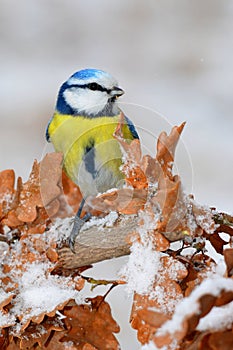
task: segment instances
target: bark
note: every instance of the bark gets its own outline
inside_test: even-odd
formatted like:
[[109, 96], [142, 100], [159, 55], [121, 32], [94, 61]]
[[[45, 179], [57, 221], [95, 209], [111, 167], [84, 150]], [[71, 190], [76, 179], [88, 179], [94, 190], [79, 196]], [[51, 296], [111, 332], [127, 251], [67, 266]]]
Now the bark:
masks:
[[137, 217], [128, 216], [120, 219], [115, 223], [113, 227], [109, 227], [99, 228], [95, 226], [85, 230], [82, 230], [76, 239], [75, 246], [75, 254], [66, 245], [58, 250], [59, 260], [59, 265], [67, 269], [71, 269], [92, 264], [104, 260], [130, 254], [130, 245], [127, 241], [127, 237], [130, 233], [134, 232], [137, 226]]

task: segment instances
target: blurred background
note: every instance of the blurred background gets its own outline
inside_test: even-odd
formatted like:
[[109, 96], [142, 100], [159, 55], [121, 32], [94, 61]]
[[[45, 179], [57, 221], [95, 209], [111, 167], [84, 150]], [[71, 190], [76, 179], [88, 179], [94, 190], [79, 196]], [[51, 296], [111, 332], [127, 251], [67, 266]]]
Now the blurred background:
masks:
[[[70, 0], [0, 0], [0, 38], [1, 42], [0, 89], [0, 170], [12, 168], [26, 181], [34, 159], [40, 159], [44, 153], [50, 150], [46, 145], [44, 136], [47, 123], [53, 112], [58, 88], [71, 74], [80, 69], [88, 67], [100, 68], [109, 72], [116, 77], [126, 93], [121, 99], [122, 108], [138, 127], [141, 137], [144, 151], [153, 155], [155, 151], [155, 139], [162, 130], [170, 131], [172, 125], [187, 121], [177, 152], [176, 170], [181, 174], [187, 192], [192, 192], [198, 202], [216, 207], [220, 210], [232, 212], [233, 179], [233, 117], [233, 2], [228, 0], [197, 0], [193, 1], [181, 0], [146, 1], [134, 0], [111, 2], [107, 0], [92, 1]], [[121, 324], [122, 330], [119, 336], [123, 350], [138, 349], [135, 334], [127, 325], [129, 314], [129, 300], [122, 288], [114, 291], [108, 298], [114, 305], [114, 315]], [[122, 258], [109, 263], [96, 264], [95, 272], [98, 276], [112, 278], [126, 258]]]

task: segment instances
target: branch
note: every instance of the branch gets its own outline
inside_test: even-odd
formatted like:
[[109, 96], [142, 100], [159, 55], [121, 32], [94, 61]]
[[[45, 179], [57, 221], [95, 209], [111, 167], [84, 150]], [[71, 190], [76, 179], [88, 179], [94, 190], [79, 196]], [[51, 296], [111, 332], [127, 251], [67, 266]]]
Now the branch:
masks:
[[84, 226], [76, 240], [75, 247], [75, 255], [66, 245], [58, 250], [59, 260], [59, 265], [67, 269], [72, 269], [92, 264], [104, 260], [130, 254], [130, 245], [127, 241], [127, 237], [130, 233], [134, 232], [137, 226], [137, 216], [122, 216], [122, 218], [112, 227], [99, 228], [95, 226], [85, 230]]
[[[113, 227], [98, 228], [98, 226], [94, 226], [88, 229], [83, 228], [76, 239], [75, 246], [75, 253], [73, 253], [67, 245], [58, 249], [59, 261], [59, 266], [66, 269], [73, 269], [89, 265], [105, 260], [127, 255], [130, 253], [130, 243], [127, 237], [136, 230], [138, 223], [138, 215], [130, 216], [121, 215]], [[164, 232], [163, 235], [171, 242], [177, 241], [184, 238], [187, 234], [185, 230], [178, 232]]]

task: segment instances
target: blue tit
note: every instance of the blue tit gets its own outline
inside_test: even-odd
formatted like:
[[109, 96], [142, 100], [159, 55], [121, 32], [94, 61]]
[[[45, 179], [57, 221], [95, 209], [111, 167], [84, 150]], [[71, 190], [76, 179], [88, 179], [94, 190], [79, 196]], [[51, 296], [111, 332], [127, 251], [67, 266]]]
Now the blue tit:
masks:
[[[113, 135], [119, 122], [119, 116], [121, 111], [117, 103], [117, 99], [125, 93], [118, 85], [117, 81], [109, 74], [101, 70], [93, 69], [84, 69], [73, 74], [60, 88], [54, 114], [50, 120], [46, 132], [46, 138], [48, 142], [52, 142], [56, 151], [63, 153], [63, 168], [68, 177], [79, 186], [83, 196], [83, 200], [76, 216], [69, 242], [71, 248], [73, 249], [75, 240], [81, 225], [80, 215], [86, 198], [106, 191], [112, 188], [119, 187], [124, 179], [124, 175], [120, 170], [122, 163], [122, 152], [119, 144]], [[136, 130], [132, 122], [125, 115], [122, 130], [124, 139], [128, 141], [139, 138]]]

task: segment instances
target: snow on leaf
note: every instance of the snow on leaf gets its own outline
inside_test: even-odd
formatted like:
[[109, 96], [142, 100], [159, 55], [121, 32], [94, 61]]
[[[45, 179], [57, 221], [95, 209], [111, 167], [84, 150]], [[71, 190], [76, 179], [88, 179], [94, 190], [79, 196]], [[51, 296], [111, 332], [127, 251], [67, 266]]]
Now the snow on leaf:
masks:
[[48, 264], [44, 263], [36, 263], [26, 264], [26, 269], [18, 280], [18, 293], [13, 302], [13, 307], [10, 312], [17, 315], [20, 320], [22, 330], [28, 324], [28, 320], [32, 320], [36, 323], [40, 323], [43, 319], [45, 315], [54, 316], [56, 311], [64, 308], [64, 307], [70, 300], [75, 298], [77, 294], [74, 285], [70, 280], [58, 276], [46, 275], [49, 268]]
[[5, 200], [11, 199], [14, 193], [15, 174], [13, 170], [5, 170], [0, 172], [0, 203], [2, 204], [4, 201]]
[[[62, 326], [62, 324], [57, 321], [51, 320], [52, 319], [47, 319], [41, 324], [37, 324], [31, 323], [19, 338], [17, 341], [18, 344], [20, 349], [32, 349], [39, 345], [42, 349], [48, 348], [46, 349], [51, 350], [52, 350], [51, 344], [50, 342], [51, 335], [54, 335], [54, 333], [58, 333], [60, 338], [65, 335], [64, 334], [64, 329]], [[60, 347], [60, 349], [64, 349], [64, 347]], [[56, 349], [59, 349], [58, 345]]]
[[233, 298], [233, 280], [217, 277], [219, 278], [209, 278], [203, 281], [200, 286], [196, 287], [189, 297], [184, 298], [177, 306], [171, 319], [164, 323], [160, 329], [156, 333], [154, 339], [155, 343], [159, 346], [169, 345], [175, 337], [179, 342], [195, 330], [201, 318], [208, 314], [212, 308], [220, 302], [221, 305], [228, 304]]
[[214, 220], [213, 218], [213, 214], [211, 210], [208, 207], [199, 205], [194, 201], [192, 201], [192, 207], [195, 218], [198, 225], [208, 234], [213, 234], [218, 227], [220, 225], [216, 225]]
[[9, 304], [12, 300], [14, 296], [14, 294], [12, 293], [7, 293], [2, 289], [0, 289], [0, 310], [3, 311], [5, 306]]

